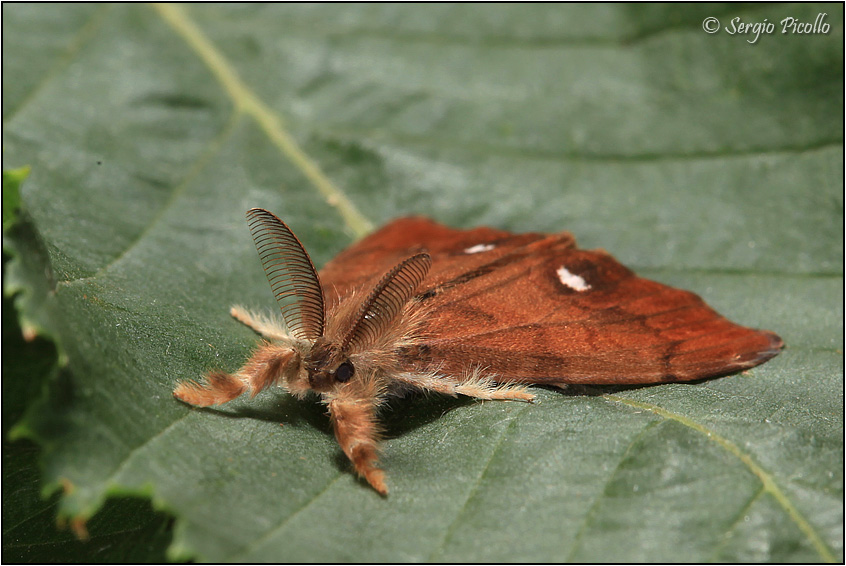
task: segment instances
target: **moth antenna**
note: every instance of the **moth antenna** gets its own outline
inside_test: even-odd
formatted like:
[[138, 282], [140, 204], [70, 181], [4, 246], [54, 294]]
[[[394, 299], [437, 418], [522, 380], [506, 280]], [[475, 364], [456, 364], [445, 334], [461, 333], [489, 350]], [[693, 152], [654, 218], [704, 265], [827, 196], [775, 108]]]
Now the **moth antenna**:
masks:
[[303, 246], [287, 225], [276, 216], [264, 209], [252, 208], [246, 214], [248, 225], [259, 255], [261, 262], [290, 334], [296, 337], [313, 341], [323, 335], [324, 327], [324, 299], [318, 276], [313, 264]]
[[349, 353], [365, 350], [381, 336], [400, 313], [405, 305], [413, 295], [416, 289], [425, 278], [431, 265], [431, 257], [425, 252], [412, 256], [395, 267], [384, 276], [365, 300], [356, 316], [354, 323], [341, 342], [340, 350]]

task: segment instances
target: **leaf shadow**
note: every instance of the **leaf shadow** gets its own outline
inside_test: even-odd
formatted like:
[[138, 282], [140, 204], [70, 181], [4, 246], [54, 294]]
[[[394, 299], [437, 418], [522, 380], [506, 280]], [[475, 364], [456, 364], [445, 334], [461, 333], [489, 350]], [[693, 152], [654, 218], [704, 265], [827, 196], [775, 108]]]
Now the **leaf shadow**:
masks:
[[561, 387], [548, 385], [537, 385], [538, 388], [550, 391], [570, 397], [593, 397], [622, 392], [657, 386], [663, 384], [657, 383], [651, 384], [623, 385], [602, 385], [580, 384], [569, 384], [565, 387]]
[[467, 397], [452, 397], [413, 391], [401, 397], [391, 398], [382, 409], [379, 414], [383, 429], [383, 438], [390, 439], [400, 437], [439, 419], [453, 410], [478, 403], [477, 400]]
[[[330, 420], [325, 406], [321, 404], [317, 397], [311, 396], [301, 400], [282, 392], [281, 394], [263, 394], [254, 399], [245, 398], [234, 401], [224, 407], [190, 407], [194, 410], [208, 413], [231, 419], [254, 419], [293, 426], [308, 426], [332, 435]], [[380, 408], [378, 415], [383, 438], [395, 438], [400, 437], [420, 427], [435, 421], [454, 409], [476, 403], [473, 399], [464, 397], [456, 398], [412, 392], [400, 397], [393, 397]]]
[[315, 397], [309, 397], [304, 400], [295, 399], [292, 395], [283, 394], [263, 394], [253, 399], [247, 397], [232, 402], [225, 407], [193, 407], [193, 410], [205, 412], [231, 419], [252, 419], [295, 427], [306, 426], [332, 434], [328, 415], [323, 407]]
[[[248, 397], [232, 402], [224, 408], [218, 407], [197, 407], [193, 409], [232, 419], [256, 419], [276, 424], [281, 423], [287, 426], [308, 427], [321, 431], [328, 436], [334, 436], [327, 409], [316, 396], [310, 395], [304, 399], [299, 399], [280, 391], [263, 392], [253, 400]], [[390, 397], [379, 409], [377, 418], [381, 429], [381, 438], [387, 440], [401, 437], [438, 420], [453, 410], [474, 405], [482, 401], [469, 397], [452, 397], [411, 390], [400, 396]], [[570, 397], [587, 396], [598, 396], [657, 385], [657, 384], [641, 385], [569, 385], [565, 388], [539, 385], [535, 387]], [[339, 446], [332, 457], [333, 466], [342, 474], [355, 473], [349, 460]], [[367, 488], [366, 480], [358, 476], [358, 483]]]
[[[292, 426], [309, 426], [331, 436], [332, 431], [328, 412], [316, 396], [309, 396], [305, 399], [299, 399], [282, 392], [262, 393], [254, 399], [246, 397], [233, 402], [225, 407], [192, 407], [192, 409], [232, 419], [253, 419]], [[455, 409], [473, 405], [481, 401], [468, 397], [452, 397], [415, 391], [410, 391], [401, 396], [392, 397], [378, 410], [378, 419], [384, 440], [398, 438], [436, 421]], [[541, 385], [534, 387], [570, 397], [598, 396], [650, 387], [660, 384], [639, 385], [569, 385], [565, 388]]]

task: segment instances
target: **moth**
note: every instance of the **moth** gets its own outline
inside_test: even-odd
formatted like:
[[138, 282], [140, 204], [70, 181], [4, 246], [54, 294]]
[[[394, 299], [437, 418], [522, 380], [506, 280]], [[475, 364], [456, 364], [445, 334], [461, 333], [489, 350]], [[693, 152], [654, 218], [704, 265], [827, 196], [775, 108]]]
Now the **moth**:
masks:
[[221, 405], [248, 391], [253, 395], [272, 385], [280, 385], [299, 399], [315, 391], [328, 409], [336, 439], [358, 474], [383, 496], [388, 492], [383, 471], [377, 465], [380, 431], [377, 412], [388, 397], [413, 390], [497, 400], [534, 401], [528, 385], [608, 384], [625, 385], [693, 381], [730, 374], [759, 365], [778, 354], [784, 343], [775, 333], [742, 327], [717, 314], [695, 294], [638, 277], [603, 250], [579, 250], [572, 234], [515, 233], [484, 227], [458, 231], [421, 217], [405, 217], [392, 222], [340, 253], [318, 273], [300, 241], [285, 223], [267, 210], [253, 208], [245, 215], [263, 267], [281, 310], [282, 321], [235, 306], [230, 315], [267, 338], [237, 372], [210, 371], [202, 381], [184, 381], [173, 391], [175, 398], [195, 406]]

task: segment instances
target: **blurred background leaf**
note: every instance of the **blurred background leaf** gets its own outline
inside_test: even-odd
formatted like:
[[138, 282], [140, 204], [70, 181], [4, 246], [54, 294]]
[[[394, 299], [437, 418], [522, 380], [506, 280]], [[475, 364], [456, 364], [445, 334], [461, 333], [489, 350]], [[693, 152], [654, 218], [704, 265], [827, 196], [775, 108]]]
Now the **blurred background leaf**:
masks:
[[[3, 6], [4, 169], [32, 168], [20, 191], [21, 210], [6, 230], [6, 175], [4, 181], [5, 292], [15, 300], [24, 334], [55, 340], [22, 343], [4, 302], [4, 560], [161, 560], [166, 546], [170, 559], [269, 561], [843, 561], [843, 306], [843, 8], [838, 5], [225, 5], [183, 6], [14, 4]], [[212, 368], [235, 369], [256, 339], [226, 314], [230, 303], [274, 307], [242, 216], [252, 205], [268, 208], [287, 220], [320, 266], [364, 231], [401, 214], [422, 213], [454, 226], [490, 225], [513, 230], [570, 230], [584, 247], [603, 247], [643, 275], [695, 291], [734, 321], [778, 331], [789, 346], [777, 359], [744, 374], [707, 382], [582, 395], [541, 390], [538, 406], [415, 398], [395, 402], [384, 415], [389, 430], [383, 458], [392, 492], [384, 500], [355, 479], [335, 444], [321, 406], [270, 392], [214, 410], [192, 410], [171, 400], [173, 384]], [[730, 35], [730, 20], [779, 22], [789, 16], [810, 23], [825, 12], [826, 34]], [[53, 529], [54, 513], [92, 538], [85, 544]], [[37, 483], [33, 441], [6, 441], [7, 428], [40, 444], [41, 485]], [[718, 17], [724, 28], [712, 36], [701, 30], [705, 17]], [[44, 504], [34, 498], [61, 488]]]

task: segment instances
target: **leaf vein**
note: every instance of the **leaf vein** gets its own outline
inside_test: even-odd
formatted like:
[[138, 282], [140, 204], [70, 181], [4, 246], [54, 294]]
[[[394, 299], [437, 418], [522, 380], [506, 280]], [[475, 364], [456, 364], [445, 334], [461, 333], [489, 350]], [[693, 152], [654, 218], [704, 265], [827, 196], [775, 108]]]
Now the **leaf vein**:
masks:
[[469, 502], [476, 494], [493, 460], [501, 448], [508, 433], [515, 425], [520, 415], [528, 408], [524, 406], [519, 408], [517, 413], [512, 416], [509, 423], [502, 431], [487, 459], [478, 474], [476, 481], [470, 489], [460, 508], [457, 510], [453, 519], [444, 529], [444, 535], [441, 541], [430, 555], [429, 562], [444, 562], [442, 557], [437, 558], [435, 557], [442, 554], [450, 539], [453, 529], [466, 509]]
[[236, 112], [230, 115], [225, 125], [215, 137], [207, 143], [206, 147], [188, 170], [186, 175], [173, 190], [165, 203], [150, 220], [147, 225], [123, 251], [106, 264], [101, 267], [93, 274], [89, 276], [58, 281], [57, 286], [83, 282], [89, 280], [95, 279], [110, 269], [122, 259], [144, 239], [172, 206], [188, 185], [191, 180], [196, 177], [221, 149], [226, 141], [232, 134], [239, 121], [240, 115]]
[[17, 107], [11, 110], [4, 118], [4, 123], [8, 123], [44, 89], [48, 83], [73, 61], [75, 56], [97, 32], [105, 20], [105, 16], [110, 12], [112, 5], [108, 4], [100, 6], [88, 20], [81, 26], [79, 30], [69, 42], [64, 51], [57, 59], [43, 77], [32, 89], [27, 95], [23, 97]]
[[273, 144], [318, 190], [328, 204], [336, 209], [352, 233], [359, 238], [372, 231], [373, 225], [356, 207], [343, 191], [332, 183], [315, 162], [299, 145], [294, 138], [283, 126], [283, 121], [279, 114], [269, 107], [239, 77], [234, 67], [190, 18], [184, 7], [171, 4], [155, 4], [154, 8], [163, 20], [170, 25], [206, 65], [220, 83], [238, 110], [243, 112], [254, 120]]
[[618, 153], [585, 153], [578, 150], [562, 151], [529, 146], [503, 145], [486, 142], [469, 142], [465, 139], [440, 137], [434, 135], [391, 132], [384, 129], [333, 128], [321, 130], [320, 134], [329, 139], [346, 140], [353, 137], [358, 143], [367, 142], [371, 144], [388, 143], [424, 148], [450, 149], [463, 152], [484, 154], [488, 159], [492, 156], [542, 161], [617, 164], [632, 164], [704, 161], [783, 155], [794, 157], [798, 153], [819, 151], [843, 147], [842, 137], [823, 138], [811, 143], [770, 147], [758, 146], [752, 147], [680, 152], [667, 148], [655, 153], [622, 154]]
[[675, 421], [705, 436], [709, 440], [715, 442], [722, 448], [738, 458], [762, 483], [764, 492], [769, 493], [784, 510], [788, 516], [808, 539], [823, 561], [831, 563], [837, 561], [832, 550], [828, 546], [814, 527], [808, 521], [777, 484], [773, 475], [760, 466], [750, 455], [744, 452], [733, 442], [692, 419], [655, 405], [621, 397], [613, 394], [609, 394], [602, 397], [612, 402], [648, 411], [667, 419]]
[[616, 475], [622, 464], [626, 459], [634, 446], [639, 442], [650, 429], [659, 424], [659, 421], [651, 421], [645, 425], [638, 434], [634, 436], [619, 459], [615, 468], [607, 477], [603, 489], [598, 494], [591, 505], [585, 513], [581, 524], [573, 540], [571, 549], [565, 561], [572, 562], [575, 560], [574, 555], [580, 543], [582, 537], [588, 526], [592, 520], [604, 497], [608, 486]]
[[237, 555], [230, 556], [228, 560], [232, 562], [238, 562], [247, 561], [249, 554], [266, 541], [270, 540], [275, 534], [283, 530], [293, 519], [315, 503], [319, 499], [325, 495], [341, 478], [348, 474], [340, 473], [324, 487], [325, 488], [305, 502], [301, 507], [287, 516], [277, 525], [271, 528], [263, 535], [244, 547], [241, 553]]
[[710, 557], [709, 562], [721, 562], [718, 559], [719, 554], [726, 546], [729, 541], [729, 538], [731, 534], [741, 522], [750, 508], [765, 492], [764, 486], [762, 485], [738, 512], [735, 519], [729, 527], [728, 527], [723, 535], [722, 540], [716, 545]]

